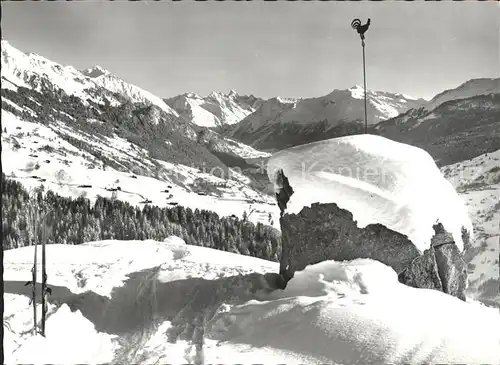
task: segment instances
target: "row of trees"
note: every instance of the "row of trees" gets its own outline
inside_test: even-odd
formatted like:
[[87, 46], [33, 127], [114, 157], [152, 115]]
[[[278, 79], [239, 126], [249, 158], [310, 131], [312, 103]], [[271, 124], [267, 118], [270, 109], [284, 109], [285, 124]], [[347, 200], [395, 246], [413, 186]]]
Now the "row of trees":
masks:
[[162, 240], [171, 235], [176, 235], [184, 239], [188, 244], [206, 247], [277, 261], [281, 252], [281, 239], [278, 231], [271, 227], [229, 217], [220, 217], [215, 213], [210, 211], [186, 208], [179, 206], [168, 208], [146, 205], [141, 209], [122, 201], [98, 197], [93, 205], [88, 199], [82, 197], [75, 199], [60, 196], [50, 191], [45, 192], [39, 191], [30, 195], [20, 183], [7, 178], [2, 173], [2, 222], [3, 250], [31, 245], [35, 240], [41, 240], [41, 227], [46, 226], [49, 232], [48, 243], [77, 244], [90, 241], [110, 239], [125, 240], [142, 240], [147, 239]]

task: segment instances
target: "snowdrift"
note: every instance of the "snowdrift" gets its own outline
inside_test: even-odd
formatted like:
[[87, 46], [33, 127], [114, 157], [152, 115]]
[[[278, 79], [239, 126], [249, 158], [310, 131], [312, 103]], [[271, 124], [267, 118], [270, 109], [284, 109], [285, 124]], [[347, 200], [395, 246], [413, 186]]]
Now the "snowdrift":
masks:
[[187, 245], [173, 237], [164, 242], [144, 241], [100, 241], [77, 246], [51, 245], [47, 248], [49, 282], [52, 286], [45, 338], [31, 335], [32, 309], [28, 304], [30, 289], [23, 285], [29, 279], [33, 246], [6, 251], [4, 260], [5, 300], [4, 324], [5, 363], [195, 363], [343, 363], [500, 363], [500, 315], [497, 310], [474, 303], [467, 303], [436, 291], [411, 288], [398, 283], [396, 273], [389, 267], [370, 259], [360, 259], [349, 262], [322, 262], [297, 273], [285, 290], [271, 290], [262, 273], [278, 271], [278, 264], [244, 256]]
[[452, 234], [459, 249], [463, 251], [462, 226], [472, 234], [472, 225], [463, 202], [458, 196], [452, 185], [444, 178], [430, 155], [421, 149], [374, 135], [355, 135], [316, 142], [287, 149], [274, 154], [268, 162], [268, 174], [271, 181], [276, 181], [277, 172], [282, 169], [295, 193], [291, 196], [286, 212], [292, 214], [299, 213], [304, 206], [309, 206], [313, 203], [336, 203], [339, 207], [350, 211], [361, 228], [373, 223], [380, 223], [393, 230], [408, 236], [418, 249], [422, 251], [429, 247], [431, 238], [434, 233], [432, 227], [438, 220]]

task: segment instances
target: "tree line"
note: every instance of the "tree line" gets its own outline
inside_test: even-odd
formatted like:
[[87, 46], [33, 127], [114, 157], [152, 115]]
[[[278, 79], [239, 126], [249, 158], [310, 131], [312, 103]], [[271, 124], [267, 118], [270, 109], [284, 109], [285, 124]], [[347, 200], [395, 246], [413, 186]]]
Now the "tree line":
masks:
[[251, 256], [274, 261], [278, 261], [281, 251], [281, 240], [279, 232], [272, 227], [233, 217], [222, 217], [211, 211], [187, 208], [182, 206], [164, 207], [145, 205], [142, 209], [116, 199], [110, 199], [98, 196], [94, 203], [83, 197], [75, 199], [61, 196], [49, 190], [40, 189], [30, 193], [17, 181], [9, 179], [2, 172], [2, 234], [4, 250], [32, 245], [36, 239], [39, 243], [45, 228], [47, 232], [47, 244], [81, 244], [85, 242], [110, 239], [123, 240], [140, 240], [151, 239], [161, 241], [172, 234], [183, 238], [187, 244], [196, 245]]

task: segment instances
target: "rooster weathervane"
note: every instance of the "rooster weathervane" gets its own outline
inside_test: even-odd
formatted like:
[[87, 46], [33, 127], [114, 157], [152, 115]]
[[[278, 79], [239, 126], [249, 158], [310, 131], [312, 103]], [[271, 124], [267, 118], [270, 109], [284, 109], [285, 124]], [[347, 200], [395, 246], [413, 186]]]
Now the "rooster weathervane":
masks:
[[365, 37], [364, 34], [368, 29], [370, 25], [371, 20], [369, 17], [366, 24], [362, 25], [360, 19], [356, 18], [351, 23], [352, 28], [354, 28], [360, 35], [362, 41], [364, 41]]

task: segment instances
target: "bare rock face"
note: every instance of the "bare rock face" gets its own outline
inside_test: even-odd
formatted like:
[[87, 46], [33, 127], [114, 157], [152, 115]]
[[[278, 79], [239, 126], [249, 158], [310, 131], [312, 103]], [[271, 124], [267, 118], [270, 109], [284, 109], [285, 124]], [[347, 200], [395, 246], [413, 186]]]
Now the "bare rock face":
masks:
[[294, 192], [292, 188], [289, 183], [288, 179], [284, 174], [283, 170], [279, 170], [277, 174], [276, 180], [276, 184], [279, 188], [279, 192], [276, 193], [276, 197], [278, 205], [280, 209], [281, 215], [282, 216], [284, 211], [286, 210], [287, 204], [291, 196]]
[[433, 253], [433, 250], [426, 250], [423, 255], [418, 257], [404, 270], [398, 273], [398, 281], [406, 285], [418, 288], [434, 289], [443, 291], [443, 286], [439, 274], [436, 259]]
[[281, 270], [287, 272], [286, 276], [291, 277], [295, 270], [302, 270], [308, 265], [327, 260], [352, 260], [358, 258], [371, 258], [393, 267], [397, 272], [401, 272], [416, 258], [420, 255], [419, 251], [406, 236], [393, 231], [380, 224], [371, 225], [360, 229], [349, 211], [339, 208], [336, 203], [329, 204], [313, 204], [310, 208], [306, 207], [297, 215], [285, 214], [281, 219], [282, 241], [284, 254], [281, 261]]
[[435, 233], [429, 249], [421, 253], [407, 237], [380, 224], [372, 224], [360, 229], [351, 212], [340, 208], [336, 203], [322, 204], [316, 203], [309, 207], [305, 207], [297, 214], [285, 214], [286, 205], [294, 191], [281, 170], [280, 186], [281, 190], [276, 195], [281, 212], [280, 222], [282, 235], [282, 256], [280, 260], [280, 272], [285, 284], [293, 277], [296, 270], [302, 270], [308, 265], [328, 260], [340, 261], [361, 258], [370, 258], [390, 266], [398, 273], [399, 281], [409, 286], [439, 290], [464, 300], [467, 283], [466, 265], [451, 235], [439, 223], [434, 226]]
[[420, 256], [413, 261], [409, 267], [399, 274], [399, 281], [407, 285], [415, 287], [424, 288], [437, 289], [454, 296], [465, 301], [465, 292], [467, 288], [467, 275], [466, 264], [453, 239], [452, 235], [444, 230], [443, 226], [439, 223], [434, 226], [435, 234], [431, 241], [431, 247]]

